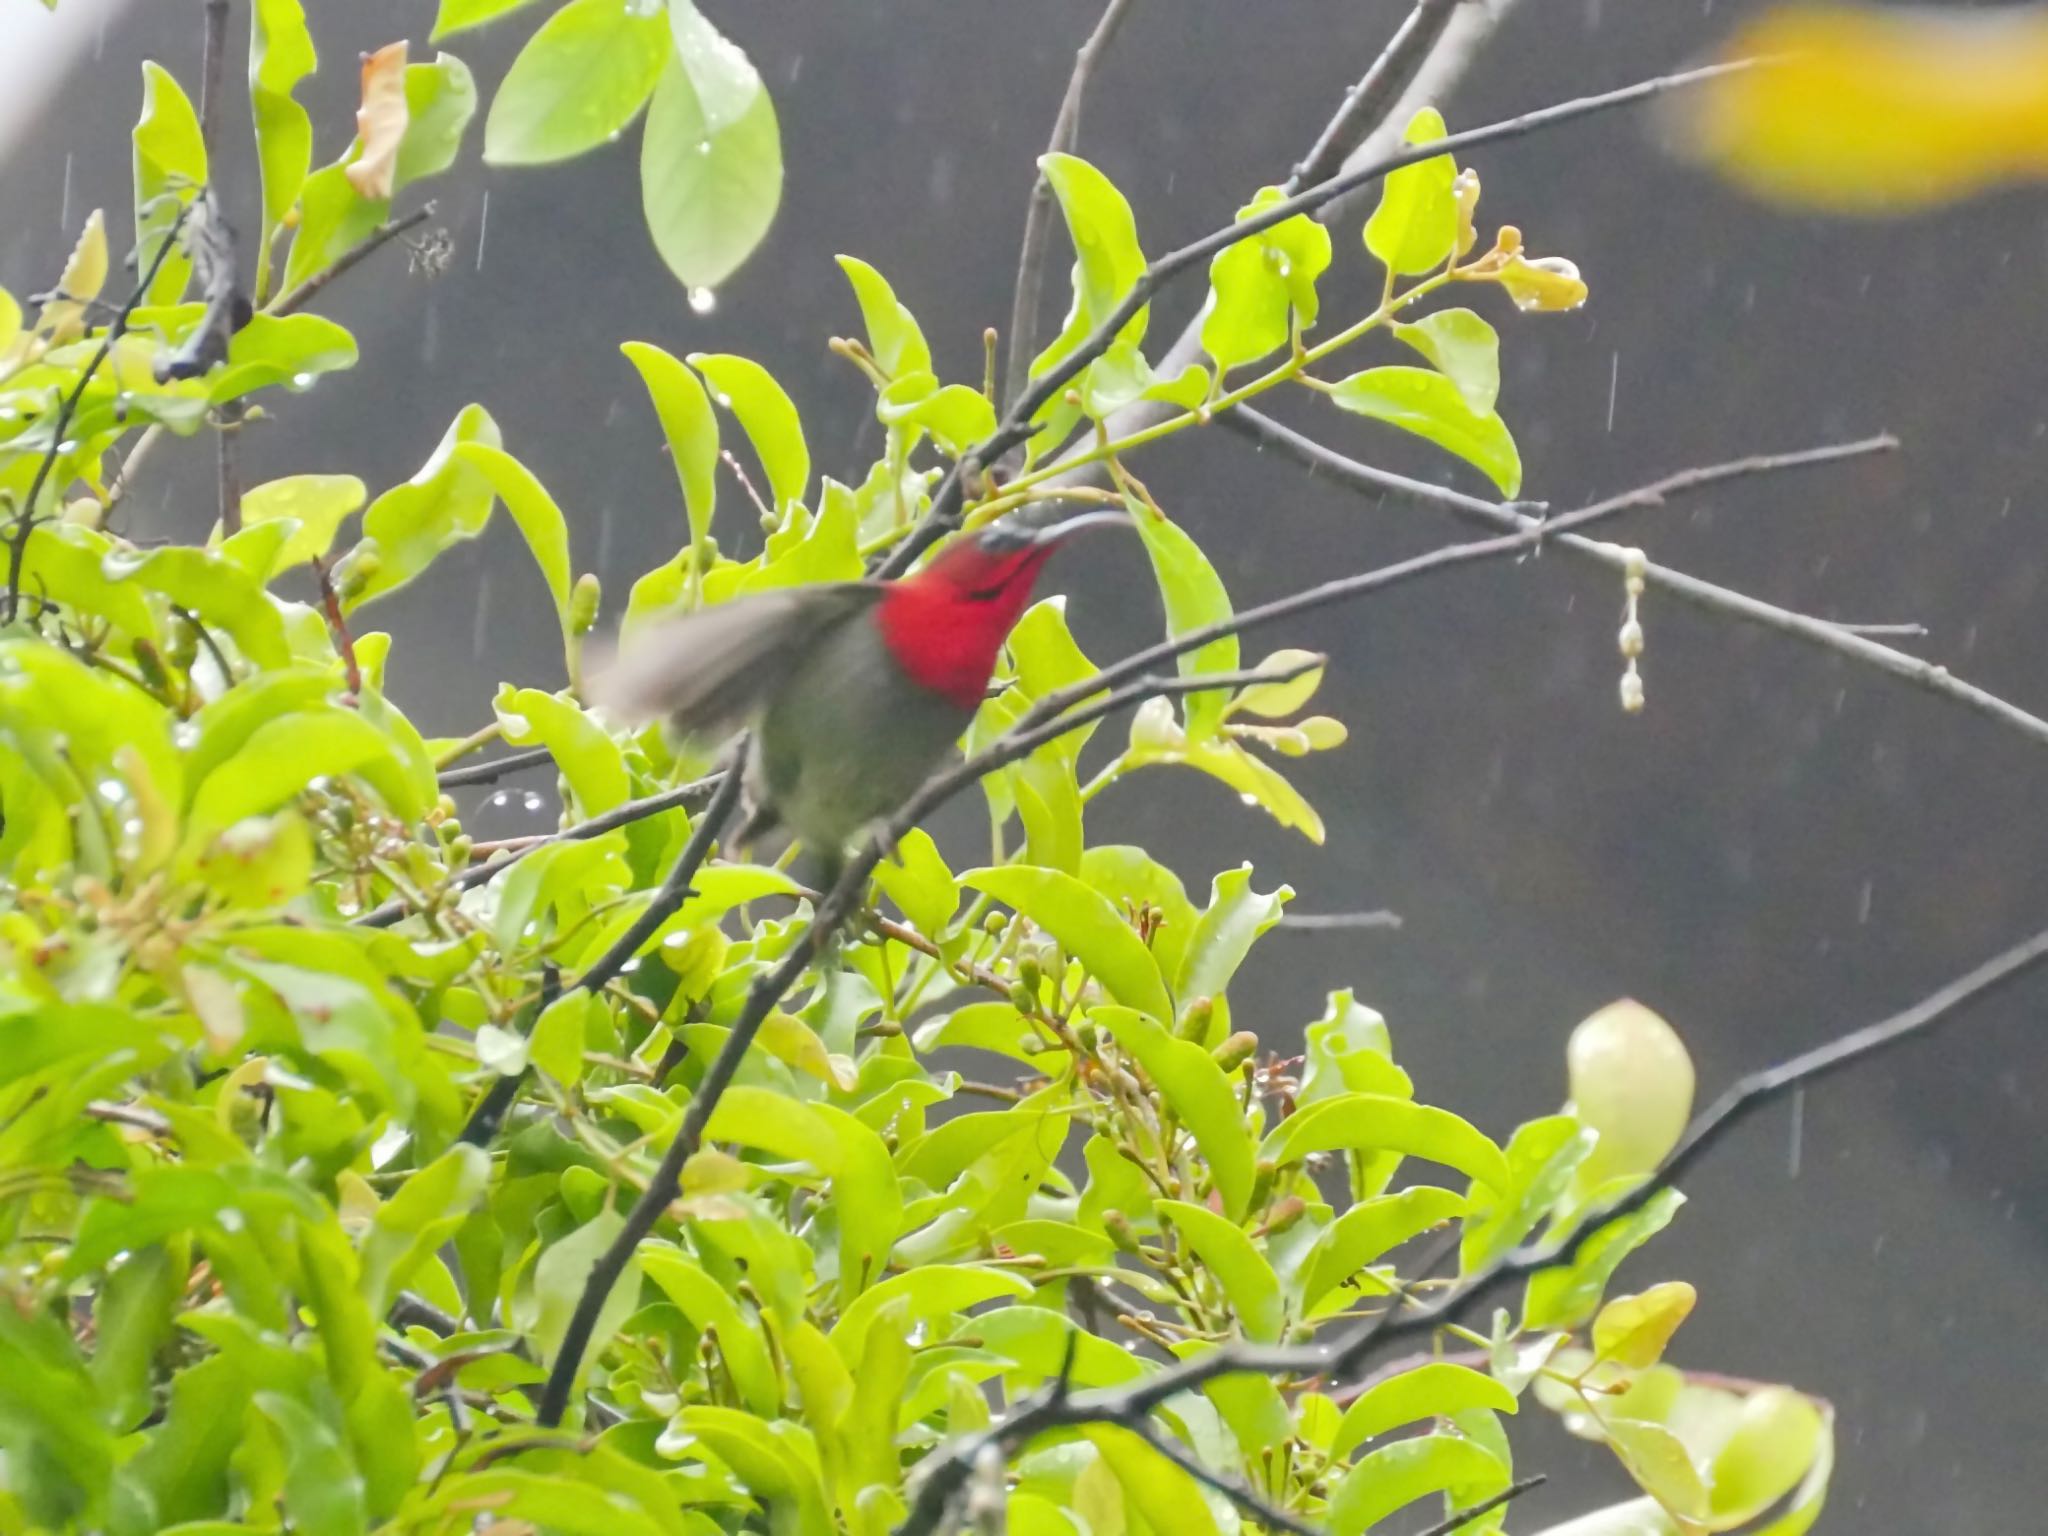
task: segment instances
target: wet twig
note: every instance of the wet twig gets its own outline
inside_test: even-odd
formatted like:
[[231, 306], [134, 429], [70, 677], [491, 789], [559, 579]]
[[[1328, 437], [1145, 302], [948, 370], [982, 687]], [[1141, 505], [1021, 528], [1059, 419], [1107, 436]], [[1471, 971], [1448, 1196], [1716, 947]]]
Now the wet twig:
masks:
[[[1919, 626], [1845, 625], [1793, 611], [1651, 562], [1642, 573], [1649, 587], [1704, 611], [1783, 634], [1823, 650], [1839, 654], [1969, 708], [2041, 744], [2048, 744], [2048, 722], [1989, 692], [1955, 677], [1946, 667], [1877, 642], [1874, 634], [1919, 632]], [[1505, 528], [1533, 528], [1538, 520], [1525, 512], [1367, 466], [1338, 453], [1246, 406], [1219, 415], [1219, 423], [1287, 454], [1313, 472], [1366, 495], [1390, 494], [1445, 510], [1468, 520]], [[1619, 573], [1628, 559], [1622, 547], [1562, 531], [1553, 541], [1556, 548]]]
[[[1030, 360], [1034, 354], [1050, 234], [1053, 199], [1049, 182], [1042, 169], [1038, 170], [1028, 202], [1008, 335], [1002, 402], [1013, 402], [1027, 386]], [[1070, 153], [1077, 142], [1082, 108], [1095, 68], [1128, 13], [1133, 0], [1109, 0], [1096, 25], [1078, 52], [1048, 143], [1046, 154]]]
[[435, 204], [428, 202], [412, 212], [390, 220], [378, 227], [320, 271], [312, 274], [272, 302], [266, 312], [275, 315], [289, 315], [305, 307], [321, 290], [387, 244], [421, 225], [434, 215]]

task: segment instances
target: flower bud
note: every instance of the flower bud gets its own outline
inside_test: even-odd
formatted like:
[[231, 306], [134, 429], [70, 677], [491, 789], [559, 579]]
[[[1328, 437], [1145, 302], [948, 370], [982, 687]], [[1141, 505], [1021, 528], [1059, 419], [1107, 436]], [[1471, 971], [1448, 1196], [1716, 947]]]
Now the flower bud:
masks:
[[1177, 1024], [1175, 1034], [1182, 1039], [1202, 1043], [1205, 1039], [1213, 1018], [1214, 1004], [1211, 998], [1205, 996], [1194, 999], [1183, 1012]]
[[572, 591], [569, 613], [570, 632], [576, 636], [588, 633], [595, 625], [598, 619], [601, 600], [601, 586], [595, 574], [587, 572], [577, 578]]
[[1234, 1073], [1255, 1055], [1259, 1045], [1258, 1037], [1252, 1032], [1240, 1030], [1232, 1033], [1212, 1051], [1213, 1058], [1226, 1074]]

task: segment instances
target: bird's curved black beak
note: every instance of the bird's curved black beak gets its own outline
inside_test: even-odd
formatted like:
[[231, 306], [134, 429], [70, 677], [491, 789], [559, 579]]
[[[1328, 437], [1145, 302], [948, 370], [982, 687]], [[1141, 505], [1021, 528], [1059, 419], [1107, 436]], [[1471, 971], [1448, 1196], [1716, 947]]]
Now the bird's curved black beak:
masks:
[[1032, 529], [1029, 535], [1033, 544], [1043, 546], [1057, 544], [1073, 534], [1094, 528], [1113, 526], [1132, 527], [1131, 519], [1124, 510], [1112, 508], [1096, 508], [1061, 517]]

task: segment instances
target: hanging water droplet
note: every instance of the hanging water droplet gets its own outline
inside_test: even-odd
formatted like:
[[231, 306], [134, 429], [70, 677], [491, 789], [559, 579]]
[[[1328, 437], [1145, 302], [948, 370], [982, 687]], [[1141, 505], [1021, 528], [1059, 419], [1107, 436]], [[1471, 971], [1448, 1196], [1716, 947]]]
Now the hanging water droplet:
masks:
[[502, 807], [510, 804], [510, 791], [500, 790], [492, 794], [485, 804], [492, 807]]
[[541, 810], [544, 804], [543, 797], [536, 791], [527, 791], [522, 798], [521, 806], [524, 811], [530, 813], [535, 813]]
[[292, 387], [296, 390], [303, 391], [311, 387], [314, 382], [314, 375], [309, 372], [301, 372], [294, 375], [292, 381]]
[[688, 291], [688, 303], [693, 312], [700, 315], [708, 315], [716, 309], [717, 298], [714, 290], [707, 286], [693, 286]]

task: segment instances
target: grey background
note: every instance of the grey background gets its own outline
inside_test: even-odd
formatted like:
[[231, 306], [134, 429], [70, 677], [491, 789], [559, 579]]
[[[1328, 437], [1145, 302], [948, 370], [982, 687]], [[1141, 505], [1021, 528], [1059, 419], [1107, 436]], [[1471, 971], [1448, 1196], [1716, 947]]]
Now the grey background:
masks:
[[[1309, 910], [1393, 906], [1407, 921], [1397, 934], [1271, 936], [1234, 991], [1239, 1022], [1281, 1042], [1343, 985], [1385, 1010], [1419, 1088], [1499, 1134], [1563, 1098], [1562, 1043], [1576, 1020], [1617, 995], [1639, 996], [1678, 1024], [1709, 1094], [1740, 1072], [1900, 1006], [2043, 922], [2042, 749], [1933, 697], [1779, 639], [1646, 601], [1648, 712], [1616, 710], [1618, 586], [1556, 556], [1463, 572], [1261, 637], [1332, 652], [1322, 706], [1351, 724], [1348, 747], [1289, 767], [1331, 826], [1323, 849], [1278, 830], [1206, 779], [1155, 773], [1098, 801], [1089, 832], [1161, 849], [1199, 895], [1211, 873], [1247, 859]], [[2048, 195], [2027, 189], [1899, 224], [1827, 223], [1756, 208], [1658, 154], [1641, 118], [1620, 114], [1479, 153], [1485, 216], [1581, 263], [1594, 295], [1580, 314], [1524, 318], [1490, 304], [1504, 337], [1503, 411], [1523, 444], [1530, 493], [1566, 506], [1688, 464], [1891, 429], [1908, 445], [1895, 460], [1725, 489], [1631, 524], [1655, 559], [1801, 610], [1858, 621], [1924, 621], [1922, 653], [2034, 710], [2048, 710], [2040, 663]], [[247, 436], [247, 479], [314, 470], [356, 472], [378, 489], [413, 472], [462, 403], [482, 400], [571, 515], [578, 567], [599, 570], [611, 604], [679, 539], [674, 479], [620, 340], [749, 353], [799, 399], [819, 469], [845, 477], [866, 465], [868, 394], [822, 342], [859, 324], [831, 253], [874, 261], [918, 314], [950, 377], [978, 378], [981, 328], [1006, 319], [1023, 198], [1091, 3], [791, 0], [710, 6], [775, 89], [789, 175], [770, 241], [700, 317], [659, 262], [640, 223], [635, 142], [536, 172], [483, 170], [475, 128], [459, 168], [432, 188], [457, 259], [438, 282], [408, 276], [396, 252], [335, 285], [328, 310], [356, 329], [366, 360]], [[1844, 1439], [1829, 1530], [2030, 1529], [2039, 1523], [2038, 1426], [2048, 1405], [2040, 984], [1806, 1098], [1795, 1157], [1791, 1117], [1769, 1112], [1688, 1182], [1692, 1203], [1629, 1277], [1693, 1279], [1703, 1295], [1679, 1361], [1801, 1384], [1840, 1405]], [[1128, 193], [1151, 251], [1203, 233], [1296, 159], [1406, 6], [1387, 0], [1176, 0], [1140, 5], [1101, 73], [1080, 146]], [[1425, 512], [1362, 502], [1218, 432], [1148, 453], [1134, 465], [1214, 555], [1240, 605], [1439, 542], [1453, 530]], [[139, 57], [156, 57], [196, 86], [198, 3], [139, 0], [67, 79], [41, 132], [0, 164], [0, 280], [19, 295], [47, 283], [86, 208], [125, 209]], [[400, 699], [430, 733], [474, 729], [497, 682], [558, 683], [557, 644], [528, 558], [504, 524], [375, 612], [398, 637]], [[1676, 67], [1723, 37], [1744, 6], [1527, 0], [1445, 108], [1465, 126]], [[1136, 550], [1058, 566], [1083, 640], [1102, 657], [1157, 635], [1156, 604]], [[208, 445], [169, 444], [136, 508], [137, 531], [200, 535], [213, 517]], [[322, 57], [337, 62], [405, 32], [423, 57], [427, 0], [310, 0]], [[1305, 401], [1284, 414], [1371, 461], [1481, 489], [1430, 454]], [[1530, 1505], [1558, 1517], [1625, 1491], [1599, 1459], [1550, 1446], [1530, 1462], [1564, 1475]], [[311, 91], [321, 162], [347, 142], [354, 71], [343, 64]], [[492, 86], [545, 6], [452, 45]], [[1359, 313], [1377, 278], [1344, 227], [1325, 312]], [[720, 528], [730, 548], [759, 538], [728, 482]], [[1179, 290], [1156, 306], [1153, 336], [1170, 337], [1200, 295]]]

